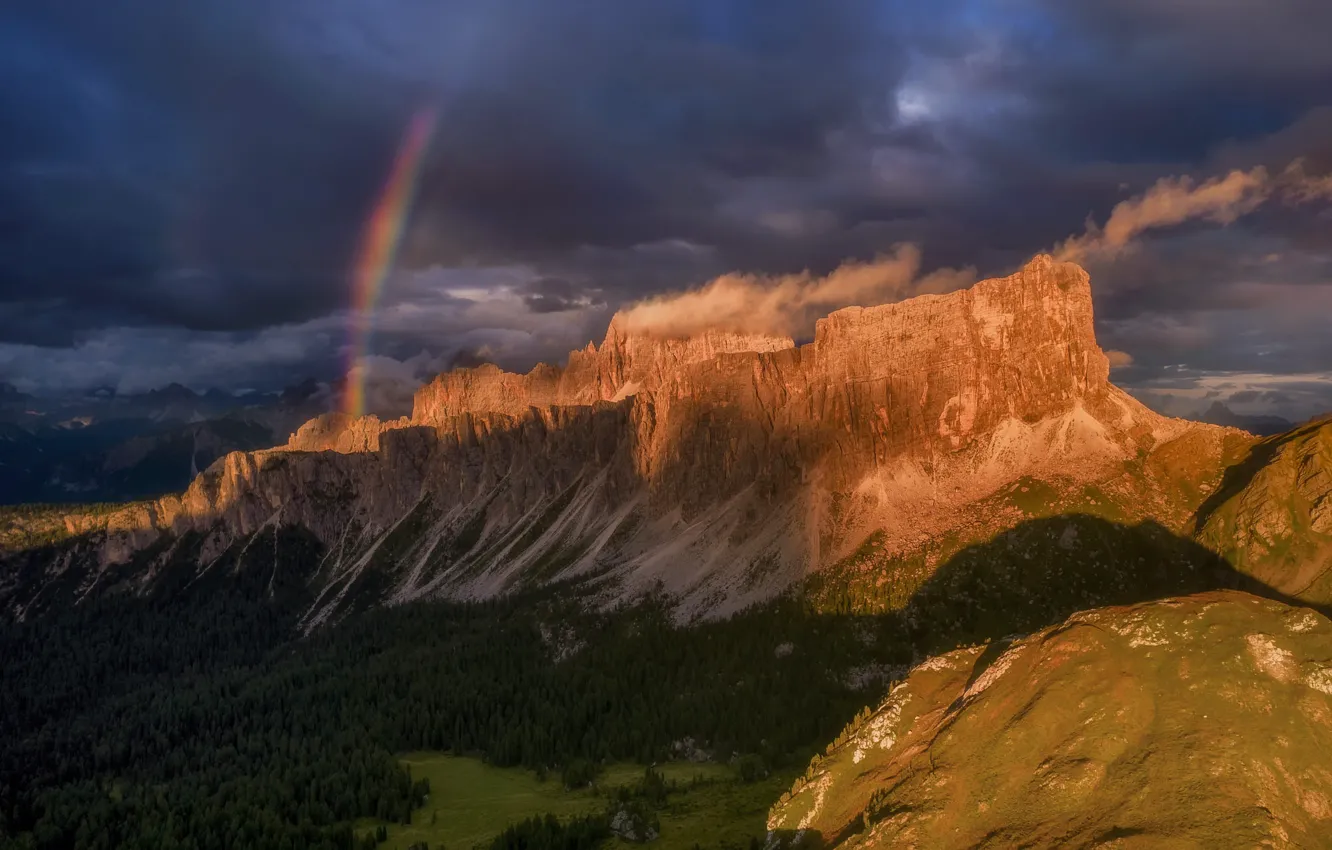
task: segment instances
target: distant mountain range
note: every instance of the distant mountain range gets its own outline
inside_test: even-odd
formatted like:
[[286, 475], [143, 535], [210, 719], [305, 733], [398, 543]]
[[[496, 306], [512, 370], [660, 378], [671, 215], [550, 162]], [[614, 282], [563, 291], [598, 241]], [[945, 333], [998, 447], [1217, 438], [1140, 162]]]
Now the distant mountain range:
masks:
[[1239, 414], [1230, 409], [1226, 404], [1217, 401], [1212, 403], [1202, 415], [1198, 417], [1200, 421], [1217, 425], [1242, 429], [1258, 436], [1270, 436], [1288, 431], [1295, 427], [1296, 423], [1278, 416], [1266, 415], [1249, 415]]
[[79, 396], [46, 398], [21, 393], [14, 386], [0, 383], [0, 504], [105, 502], [152, 498], [182, 490], [202, 471], [227, 453], [265, 448], [281, 442], [305, 420], [327, 408], [327, 396], [312, 379], [280, 393], [250, 393], [238, 396], [214, 389], [199, 393], [178, 384], [139, 394], [123, 395], [102, 387]]

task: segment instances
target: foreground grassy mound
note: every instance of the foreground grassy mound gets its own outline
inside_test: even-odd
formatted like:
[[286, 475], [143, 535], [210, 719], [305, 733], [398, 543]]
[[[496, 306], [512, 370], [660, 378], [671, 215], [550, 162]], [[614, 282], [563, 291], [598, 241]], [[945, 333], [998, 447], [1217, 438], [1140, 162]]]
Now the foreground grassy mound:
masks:
[[768, 827], [779, 844], [854, 847], [1049, 847], [1132, 846], [1207, 847], [1332, 847], [1332, 641], [1332, 622], [1315, 612], [1226, 590], [1188, 597], [1081, 613], [1029, 637], [951, 652], [922, 663], [873, 711], [863, 713], [770, 811]]

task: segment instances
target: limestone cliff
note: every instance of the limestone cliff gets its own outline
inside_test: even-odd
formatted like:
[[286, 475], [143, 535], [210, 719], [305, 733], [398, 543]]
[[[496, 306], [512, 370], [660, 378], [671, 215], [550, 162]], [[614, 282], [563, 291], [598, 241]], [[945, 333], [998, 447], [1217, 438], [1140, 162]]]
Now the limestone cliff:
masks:
[[439, 376], [415, 394], [412, 422], [435, 425], [466, 413], [501, 413], [517, 416], [533, 407], [588, 405], [601, 401], [617, 401], [641, 391], [658, 390], [677, 371], [728, 354], [750, 352], [770, 352], [793, 348], [795, 343], [788, 338], [718, 332], [706, 332], [690, 339], [667, 339], [625, 335], [618, 316], [613, 318], [600, 349], [590, 344], [586, 349], [570, 352], [567, 366], [562, 369], [541, 364], [525, 375], [507, 374], [491, 364], [472, 369], [458, 369]]
[[[143, 509], [141, 525], [94, 540], [103, 565], [120, 560], [154, 534], [203, 535], [205, 561], [270, 524], [300, 524], [330, 549], [317, 578], [323, 595], [311, 621], [335, 611], [364, 584], [375, 584], [383, 602], [428, 595], [483, 596], [560, 577], [598, 574], [607, 599], [661, 587], [679, 598], [683, 614], [726, 612], [771, 595], [817, 569], [842, 561], [873, 534], [882, 553], [903, 553], [939, 535], [1001, 531], [980, 507], [1020, 481], [1040, 479], [1062, 499], [1096, 482], [1130, 513], [1180, 528], [1220, 477], [1223, 457], [1240, 432], [1164, 419], [1109, 384], [1107, 360], [1094, 338], [1090, 281], [1083, 269], [1039, 255], [1016, 274], [947, 295], [928, 295], [895, 304], [841, 309], [818, 322], [813, 342], [798, 347], [789, 339], [718, 332], [681, 340], [630, 335], [613, 319], [602, 344], [571, 353], [565, 367], [540, 366], [523, 376], [489, 366], [451, 371], [418, 390], [412, 417], [390, 422], [331, 414], [306, 424], [280, 449], [230, 455], [202, 474], [185, 493]], [[1167, 461], [1178, 454], [1197, 466], [1182, 485]]]

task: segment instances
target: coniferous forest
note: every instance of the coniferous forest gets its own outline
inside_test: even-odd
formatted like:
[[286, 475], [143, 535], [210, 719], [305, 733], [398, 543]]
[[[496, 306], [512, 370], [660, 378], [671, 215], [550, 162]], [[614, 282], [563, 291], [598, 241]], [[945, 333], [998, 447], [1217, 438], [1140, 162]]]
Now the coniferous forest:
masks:
[[[650, 762], [678, 756], [683, 741], [722, 760], [798, 766], [875, 695], [881, 681], [855, 682], [845, 676], [852, 664], [909, 662], [887, 619], [816, 615], [789, 599], [719, 622], [677, 627], [664, 606], [649, 602], [611, 612], [589, 612], [572, 586], [478, 604], [422, 603], [366, 611], [303, 636], [297, 631], [297, 604], [235, 574], [226, 581], [148, 598], [104, 597], [0, 630], [0, 846], [29, 848], [347, 848], [363, 846], [351, 826], [360, 817], [406, 823], [429, 789], [402, 769], [394, 755], [408, 750], [443, 750], [570, 776], [610, 760]], [[496, 840], [510, 847], [587, 846], [596, 818], [564, 829], [544, 822], [519, 825]]]

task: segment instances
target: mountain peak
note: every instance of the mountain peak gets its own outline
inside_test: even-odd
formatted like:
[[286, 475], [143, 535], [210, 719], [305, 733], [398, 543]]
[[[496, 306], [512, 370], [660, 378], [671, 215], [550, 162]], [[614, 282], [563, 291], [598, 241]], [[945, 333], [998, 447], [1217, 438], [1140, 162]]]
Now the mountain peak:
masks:
[[[1037, 253], [1031, 257], [1023, 267], [1023, 271], [1032, 270], [1047, 270], [1056, 265], [1056, 261], [1052, 255], [1048, 253]], [[1081, 268], [1073, 263], [1065, 263], [1075, 268]]]
[[1237, 413], [1222, 401], [1216, 400], [1198, 417], [1199, 421], [1215, 425], [1238, 428], [1259, 436], [1269, 436], [1286, 432], [1294, 428], [1296, 423], [1277, 416], [1267, 415], [1246, 415]]
[[353, 576], [370, 564], [351, 555], [420, 510], [411, 527], [430, 528], [427, 547], [392, 561], [405, 569], [395, 594], [495, 595], [539, 572], [544, 580], [594, 569], [614, 570], [624, 595], [660, 586], [690, 612], [726, 613], [783, 589], [809, 572], [837, 563], [873, 534], [881, 552], [910, 552], [935, 535], [993, 532], [1023, 480], [1060, 482], [1054, 493], [1110, 487], [1137, 511], [1156, 503], [1159, 517], [1190, 516], [1194, 507], [1174, 505], [1153, 488], [1147, 467], [1126, 478], [1127, 465], [1178, 439], [1189, 458], [1215, 458], [1223, 449], [1225, 432], [1156, 415], [1108, 383], [1108, 361], [1095, 340], [1089, 279], [1081, 268], [1040, 256], [1016, 273], [954, 292], [837, 311], [819, 321], [813, 342], [797, 347], [790, 338], [716, 331], [681, 339], [631, 333], [614, 320], [602, 344], [572, 352], [565, 367], [542, 364], [522, 375], [489, 364], [446, 372], [417, 391], [412, 416], [390, 421], [333, 414], [306, 423], [282, 449], [230, 455], [200, 476], [182, 497], [155, 505], [152, 520], [179, 534], [196, 529], [218, 552], [279, 516], [331, 546], [356, 529], [346, 565]]
[[[930, 371], [938, 362], [967, 361], [974, 381], [1039, 384], [1003, 398], [1011, 414], [1024, 415], [1013, 405], [1041, 401], [1042, 395], [1091, 392], [1108, 384], [1109, 364], [1094, 338], [1089, 276], [1079, 267], [1042, 253], [1009, 277], [985, 280], [970, 288], [942, 295], [922, 295], [888, 305], [842, 308], [817, 321], [813, 345], [798, 350], [790, 336], [711, 329], [685, 337], [673, 337], [634, 327], [623, 312], [613, 316], [602, 343], [571, 352], [564, 368], [541, 364], [523, 376], [498, 369], [454, 370], [440, 375], [417, 392], [411, 421], [431, 426], [465, 413], [521, 414], [529, 408], [614, 401], [646, 391], [695, 392], [690, 375], [733, 355], [754, 359], [813, 356], [807, 381], [883, 380], [890, 374]], [[999, 375], [1013, 358], [1031, 362], [1031, 368]], [[984, 403], [991, 397], [978, 386], [972, 394]]]
[[189, 388], [177, 382], [172, 382], [161, 388], [149, 392], [150, 395], [156, 395], [166, 397], [194, 398], [198, 395]]

